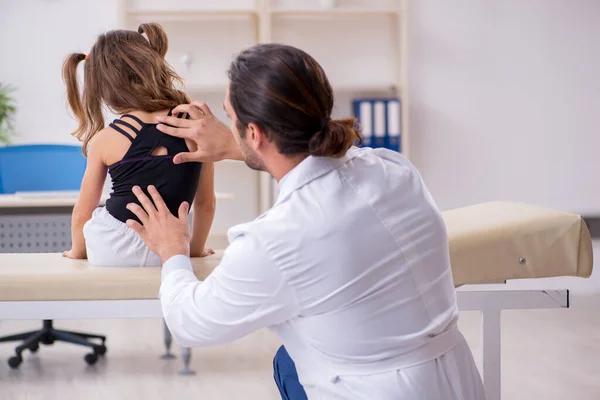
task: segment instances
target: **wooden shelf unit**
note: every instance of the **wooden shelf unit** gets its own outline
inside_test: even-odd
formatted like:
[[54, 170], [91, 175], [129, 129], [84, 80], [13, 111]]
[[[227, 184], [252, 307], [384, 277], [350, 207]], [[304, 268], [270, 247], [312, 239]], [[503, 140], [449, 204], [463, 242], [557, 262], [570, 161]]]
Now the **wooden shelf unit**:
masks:
[[397, 17], [401, 11], [400, 9], [372, 9], [365, 7], [336, 7], [332, 8], [323, 8], [319, 9], [305, 8], [270, 8], [269, 11], [272, 15], [281, 16], [292, 16], [315, 17], [328, 17], [351, 16], [364, 17], [385, 15], [383, 16]]
[[146, 10], [126, 9], [126, 15], [132, 17], [152, 18], [156, 20], [166, 20], [182, 18], [198, 19], [215, 18], [220, 18], [227, 19], [233, 17], [258, 17], [259, 13], [258, 10], [250, 9], [243, 10], [243, 9], [235, 10], [237, 9], [225, 10], [214, 9], [182, 10]]

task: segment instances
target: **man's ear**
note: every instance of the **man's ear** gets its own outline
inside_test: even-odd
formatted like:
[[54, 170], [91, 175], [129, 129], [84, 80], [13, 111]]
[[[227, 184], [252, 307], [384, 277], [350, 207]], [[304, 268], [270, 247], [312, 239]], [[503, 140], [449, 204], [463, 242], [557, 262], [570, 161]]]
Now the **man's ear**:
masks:
[[259, 126], [254, 123], [248, 124], [246, 136], [249, 140], [255, 150], [262, 146], [267, 140], [263, 130]]

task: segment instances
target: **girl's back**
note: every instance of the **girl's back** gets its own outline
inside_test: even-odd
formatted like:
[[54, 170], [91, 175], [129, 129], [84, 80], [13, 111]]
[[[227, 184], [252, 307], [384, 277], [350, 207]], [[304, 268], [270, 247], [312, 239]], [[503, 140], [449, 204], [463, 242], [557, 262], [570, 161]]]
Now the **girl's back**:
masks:
[[[176, 154], [196, 150], [184, 140], [167, 135], [156, 129], [156, 116], [170, 115], [173, 107], [190, 101], [186, 94], [174, 88], [174, 83], [180, 79], [164, 59], [167, 49], [167, 37], [159, 24], [142, 24], [138, 31], [116, 30], [100, 35], [88, 56], [77, 53], [69, 55], [63, 66], [63, 74], [67, 87], [69, 103], [80, 125], [73, 135], [83, 141], [83, 151], [88, 160], [79, 199], [73, 211], [72, 232], [73, 247], [64, 255], [73, 258], [88, 258], [91, 265], [116, 266], [133, 266], [160, 265], [160, 259], [148, 249], [136, 233], [124, 224], [129, 219], [138, 220], [127, 208], [128, 203], [139, 203], [131, 191], [135, 185], [144, 189], [153, 184], [161, 194], [172, 213], [176, 216], [183, 201], [193, 204], [194, 218], [192, 239], [190, 244], [192, 255], [199, 256], [207, 254], [204, 249], [214, 214], [214, 172], [212, 163], [194, 163], [174, 164], [172, 159]], [[112, 178], [112, 191], [105, 208], [97, 208], [107, 174]], [[85, 60], [83, 97], [80, 97], [77, 79], [77, 65]], [[104, 127], [103, 105], [121, 117]]]
[[177, 215], [178, 209], [182, 202], [192, 203], [197, 190], [202, 163], [191, 163], [175, 164], [171, 161], [176, 154], [190, 151], [184, 140], [164, 134], [157, 129], [155, 123], [147, 123], [132, 114], [126, 114], [108, 126], [126, 138], [129, 146], [123, 156], [117, 157], [123, 152], [122, 148], [112, 147], [111, 155], [115, 154], [115, 161], [109, 160], [108, 169], [112, 182], [112, 193], [106, 203], [106, 208], [111, 215], [122, 222], [132, 219], [138, 220], [136, 216], [125, 207], [130, 203], [137, 203], [137, 198], [133, 195], [132, 188], [136, 185], [144, 188], [153, 184], [162, 195], [172, 214]]

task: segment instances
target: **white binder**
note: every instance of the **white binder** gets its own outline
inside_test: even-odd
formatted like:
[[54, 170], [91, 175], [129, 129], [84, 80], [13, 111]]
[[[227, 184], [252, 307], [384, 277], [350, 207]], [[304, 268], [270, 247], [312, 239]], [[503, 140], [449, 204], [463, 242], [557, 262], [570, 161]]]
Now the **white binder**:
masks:
[[373, 105], [373, 118], [374, 116], [373, 130], [374, 140], [373, 147], [386, 147], [386, 102], [383, 100], [376, 100]]
[[372, 147], [373, 123], [373, 111], [372, 102], [368, 100], [360, 100], [358, 108], [358, 118], [362, 128], [363, 147]]
[[390, 99], [387, 104], [387, 120], [388, 142], [387, 147], [392, 150], [397, 151], [401, 151], [401, 116], [400, 99]]

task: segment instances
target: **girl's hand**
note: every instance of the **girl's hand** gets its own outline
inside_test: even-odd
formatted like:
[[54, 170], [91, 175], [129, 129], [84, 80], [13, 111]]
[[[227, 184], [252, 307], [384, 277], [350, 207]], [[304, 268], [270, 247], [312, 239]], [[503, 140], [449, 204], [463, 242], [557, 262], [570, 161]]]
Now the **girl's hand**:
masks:
[[197, 249], [199, 250], [191, 249], [190, 257], [194, 258], [195, 257], [206, 257], [215, 254], [214, 250], [209, 248], [205, 249], [201, 249], [203, 250]]
[[202, 257], [204, 257], [215, 254], [214, 250], [209, 248], [207, 249], [205, 249], [201, 256]]
[[65, 251], [62, 254], [62, 256], [67, 258], [74, 259], [87, 259], [85, 251], [81, 252], [76, 251], [72, 249], [71, 250]]

